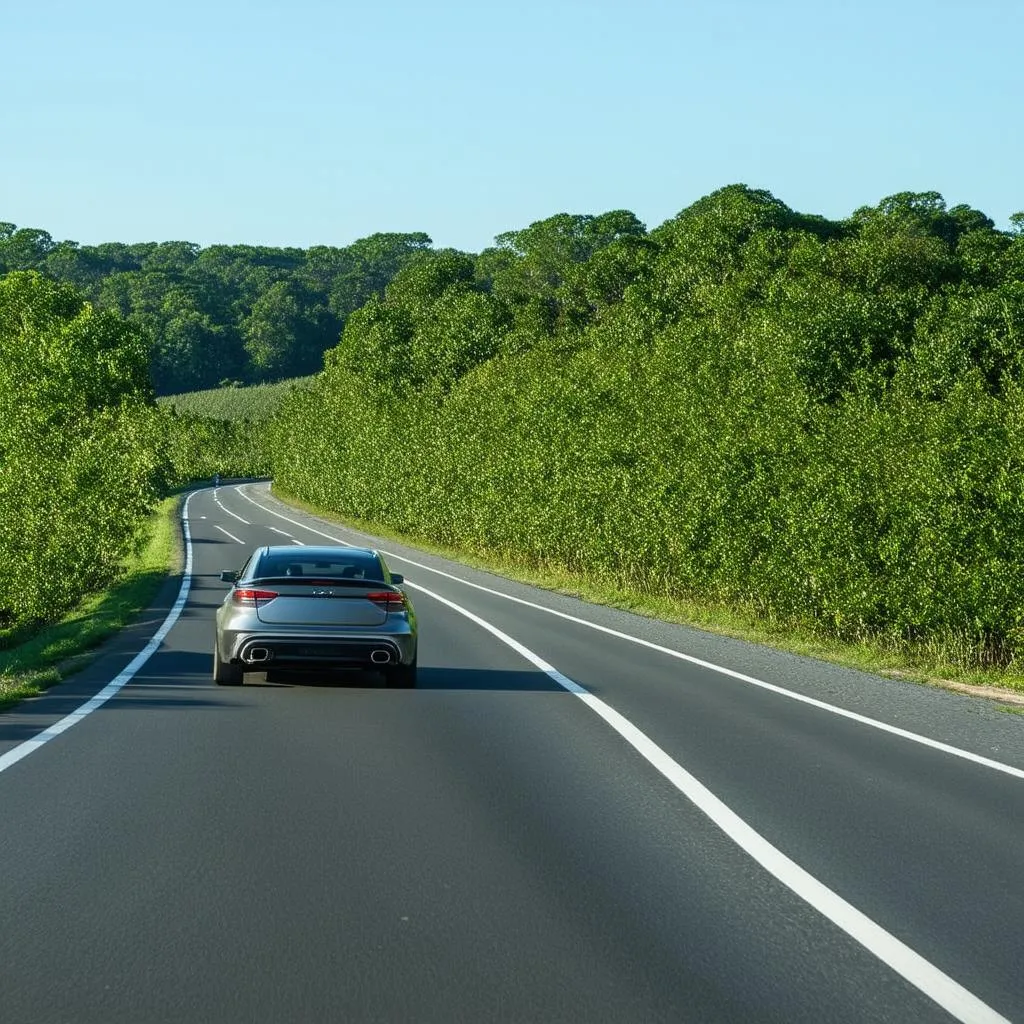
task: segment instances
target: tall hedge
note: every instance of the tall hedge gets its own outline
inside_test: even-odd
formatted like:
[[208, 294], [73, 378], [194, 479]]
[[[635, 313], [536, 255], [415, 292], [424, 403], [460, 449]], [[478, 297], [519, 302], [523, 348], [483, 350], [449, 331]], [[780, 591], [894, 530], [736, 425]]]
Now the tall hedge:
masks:
[[802, 621], [825, 634], [938, 644], [976, 661], [1008, 661], [1018, 649], [1024, 609], [1024, 240], [966, 206], [949, 209], [936, 193], [900, 193], [839, 223], [796, 213], [768, 193], [730, 185], [650, 233], [621, 211], [598, 218], [561, 216], [506, 235], [481, 255], [425, 253], [394, 278], [383, 297], [352, 317], [316, 385], [291, 397], [271, 433], [274, 479], [287, 491], [340, 512], [467, 547], [513, 553], [529, 561], [569, 567], [652, 592], [707, 596]]

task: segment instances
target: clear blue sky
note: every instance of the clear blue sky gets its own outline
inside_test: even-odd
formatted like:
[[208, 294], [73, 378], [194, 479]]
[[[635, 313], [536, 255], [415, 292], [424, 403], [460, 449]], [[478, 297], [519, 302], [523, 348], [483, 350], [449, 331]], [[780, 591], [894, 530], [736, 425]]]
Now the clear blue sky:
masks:
[[1001, 226], [1024, 205], [1024, 3], [1019, 0], [849, 2], [666, 0], [495, 3], [315, 0], [179, 0], [168, 4], [121, 0], [0, 0], [0, 218], [83, 242], [187, 239], [201, 243], [344, 244], [376, 231], [425, 230], [437, 244], [479, 251], [498, 233], [559, 212], [594, 213], [626, 207], [653, 227], [717, 187], [736, 181], [767, 189], [796, 209], [837, 218], [899, 190], [939, 190], [950, 205], [963, 202], [982, 209]]

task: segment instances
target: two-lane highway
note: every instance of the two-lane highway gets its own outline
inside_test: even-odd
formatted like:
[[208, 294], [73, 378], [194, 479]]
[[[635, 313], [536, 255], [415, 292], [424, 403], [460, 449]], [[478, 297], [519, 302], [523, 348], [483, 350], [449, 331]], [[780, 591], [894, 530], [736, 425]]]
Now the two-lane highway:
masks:
[[419, 688], [395, 692], [370, 673], [300, 684], [250, 675], [242, 689], [215, 687], [210, 678], [214, 611], [227, 589], [217, 576], [265, 543], [369, 542], [364, 536], [283, 505], [260, 483], [197, 491], [188, 502], [191, 570], [181, 605], [154, 652], [124, 685], [43, 744], [24, 746], [118, 675], [148, 640], [142, 625], [86, 674], [0, 717], [0, 1022], [276, 1021], [923, 1021], [1024, 1019], [1024, 896], [1018, 858], [1024, 831], [1024, 722], [968, 699], [891, 682], [575, 601], [514, 583], [390, 542], [379, 543], [410, 584], [421, 628]]

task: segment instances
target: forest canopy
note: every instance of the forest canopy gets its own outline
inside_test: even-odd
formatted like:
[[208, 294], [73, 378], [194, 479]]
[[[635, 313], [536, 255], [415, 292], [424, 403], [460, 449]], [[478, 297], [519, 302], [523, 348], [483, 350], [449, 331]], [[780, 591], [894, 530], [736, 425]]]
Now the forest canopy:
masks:
[[398, 270], [432, 243], [424, 232], [376, 234], [345, 247], [278, 248], [248, 245], [214, 245], [203, 248], [188, 241], [130, 244], [114, 242], [91, 246], [55, 240], [44, 230], [0, 223], [0, 273], [33, 270], [76, 289], [98, 309], [114, 310], [142, 330], [150, 345], [150, 373], [158, 395], [210, 388], [225, 380], [253, 383], [307, 374], [321, 369], [323, 352], [336, 344], [348, 315], [385, 287]]

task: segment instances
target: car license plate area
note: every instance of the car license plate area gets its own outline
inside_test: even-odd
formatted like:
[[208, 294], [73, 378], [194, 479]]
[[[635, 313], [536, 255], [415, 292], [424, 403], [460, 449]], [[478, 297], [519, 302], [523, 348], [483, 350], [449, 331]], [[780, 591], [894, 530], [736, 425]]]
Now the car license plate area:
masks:
[[337, 645], [315, 644], [305, 644], [290, 647], [282, 654], [286, 657], [293, 657], [305, 660], [364, 660], [367, 655], [358, 649], [347, 649]]
[[373, 626], [383, 624], [388, 616], [386, 610], [358, 595], [340, 597], [298, 596], [282, 594], [272, 601], [257, 603], [257, 615], [260, 621], [269, 624], [303, 626]]

